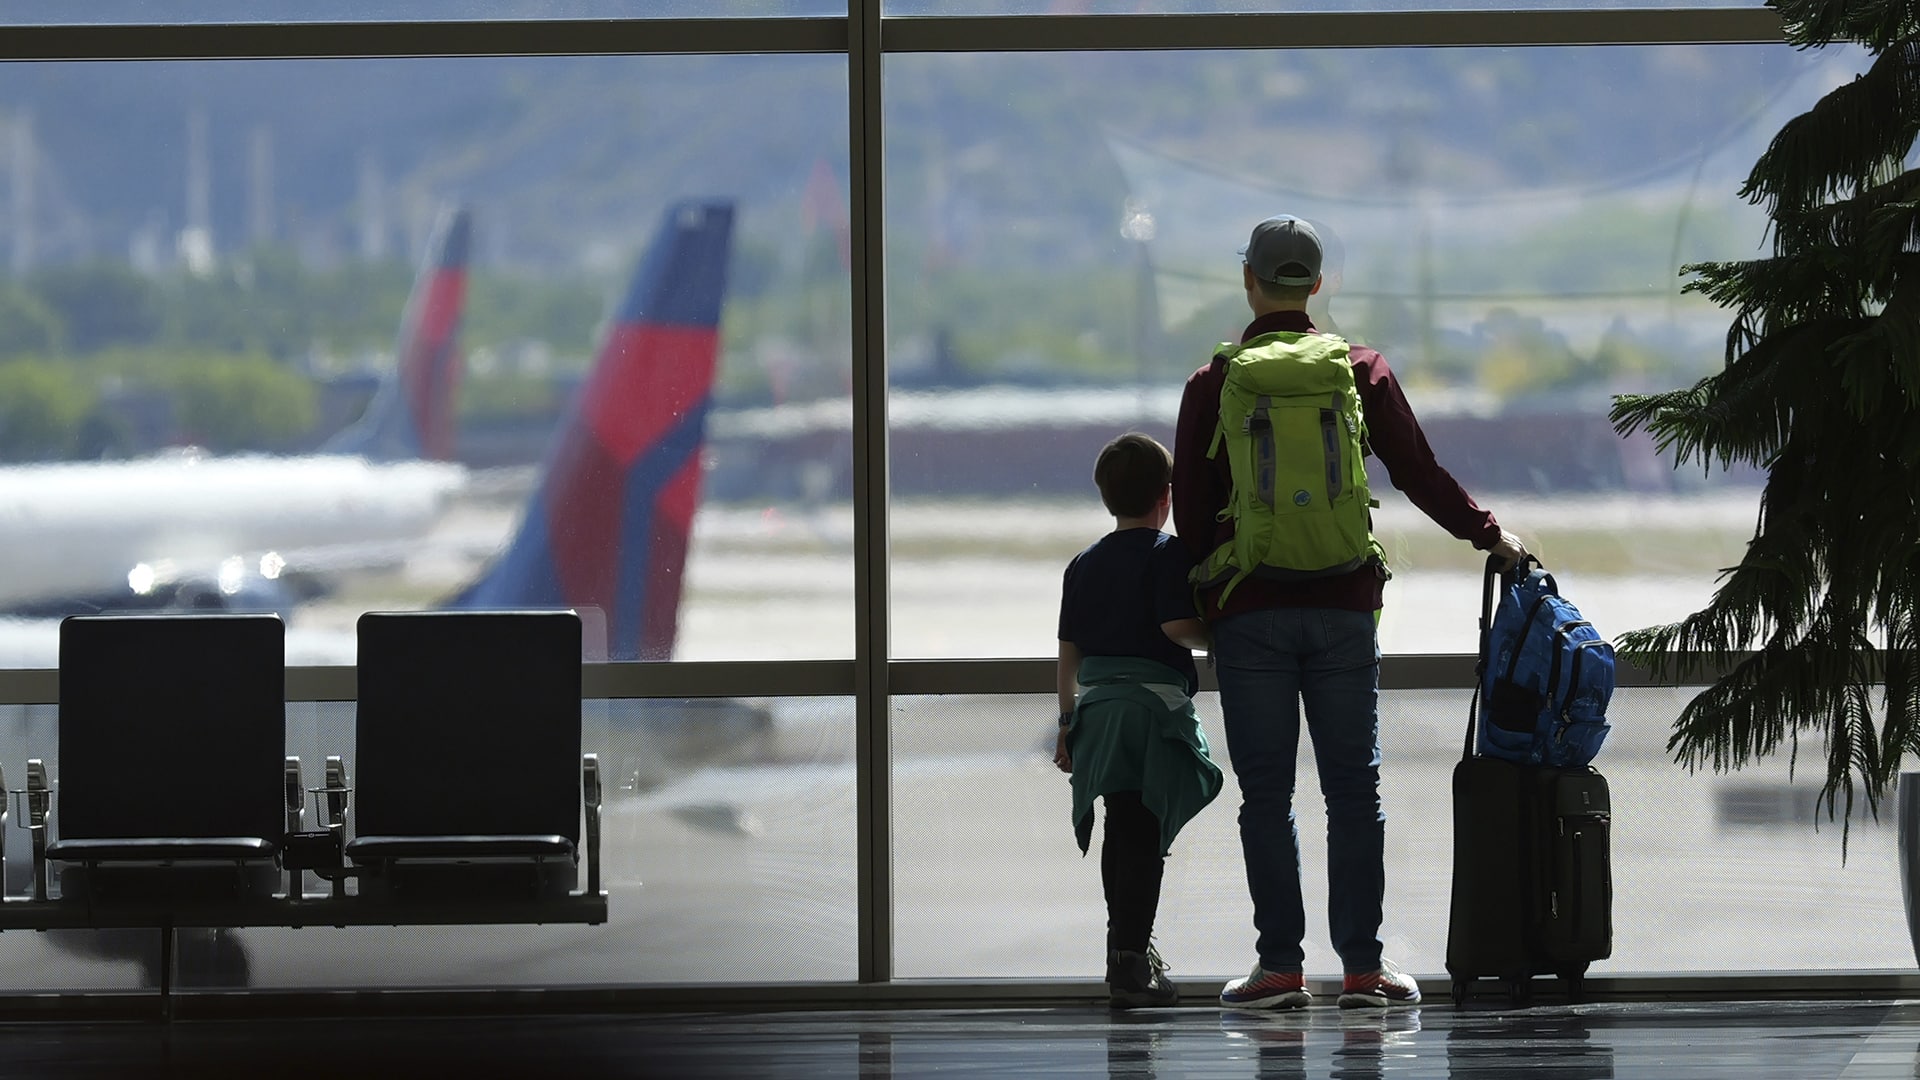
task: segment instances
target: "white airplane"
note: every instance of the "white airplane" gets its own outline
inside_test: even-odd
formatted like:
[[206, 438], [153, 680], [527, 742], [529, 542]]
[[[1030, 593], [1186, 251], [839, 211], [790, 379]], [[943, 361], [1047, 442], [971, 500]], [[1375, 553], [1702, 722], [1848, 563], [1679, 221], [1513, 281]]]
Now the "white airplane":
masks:
[[466, 470], [450, 460], [453, 391], [460, 368], [456, 340], [465, 288], [471, 224], [466, 209], [444, 213], [411, 292], [401, 327], [398, 363], [360, 421], [313, 454], [216, 456], [193, 450], [171, 451], [136, 460], [0, 466], [0, 614], [50, 616], [98, 610], [183, 607], [285, 610], [298, 592], [289, 583], [322, 581], [340, 571], [396, 564], [439, 518], [447, 502], [465, 484]]

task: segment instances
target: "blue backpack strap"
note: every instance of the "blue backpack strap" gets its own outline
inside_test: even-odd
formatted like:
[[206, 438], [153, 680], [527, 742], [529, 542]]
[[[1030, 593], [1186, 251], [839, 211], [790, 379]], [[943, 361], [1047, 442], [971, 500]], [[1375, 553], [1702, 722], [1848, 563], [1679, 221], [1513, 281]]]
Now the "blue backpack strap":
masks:
[[1568, 673], [1567, 692], [1561, 696], [1558, 691], [1562, 654], [1573, 650], [1570, 641], [1572, 631], [1584, 627], [1590, 628], [1591, 624], [1585, 620], [1572, 620], [1555, 627], [1547, 687], [1547, 697], [1550, 708], [1557, 697], [1563, 702], [1570, 699], [1575, 689], [1575, 680], [1578, 670], [1577, 666], [1571, 667]]
[[[1558, 592], [1543, 590], [1536, 595], [1516, 633], [1516, 641], [1523, 643], [1542, 609], [1550, 598], [1556, 596]], [[1511, 656], [1505, 679], [1509, 682], [1513, 681], [1523, 649], [1517, 644]], [[1547, 579], [1547, 584], [1551, 586], [1551, 577], [1542, 573], [1536, 572]], [[1531, 582], [1533, 575], [1529, 575], [1527, 580]], [[1551, 685], [1547, 690], [1551, 694]]]

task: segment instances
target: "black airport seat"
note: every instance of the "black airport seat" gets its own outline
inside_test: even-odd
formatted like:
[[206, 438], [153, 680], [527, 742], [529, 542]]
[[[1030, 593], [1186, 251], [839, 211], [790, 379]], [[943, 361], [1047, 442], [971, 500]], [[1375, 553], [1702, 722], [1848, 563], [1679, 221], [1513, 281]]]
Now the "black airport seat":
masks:
[[359, 868], [360, 896], [456, 903], [552, 897], [570, 892], [578, 878], [583, 790], [581, 722], [581, 621], [573, 611], [435, 612], [367, 613], [358, 622], [356, 746], [348, 858]]
[[232, 900], [270, 896], [280, 882], [277, 860], [289, 826], [285, 785], [284, 624], [276, 614], [211, 614], [74, 616], [60, 627], [57, 799], [53, 799], [46, 859], [67, 864], [60, 878], [65, 896], [158, 905], [186, 900]]

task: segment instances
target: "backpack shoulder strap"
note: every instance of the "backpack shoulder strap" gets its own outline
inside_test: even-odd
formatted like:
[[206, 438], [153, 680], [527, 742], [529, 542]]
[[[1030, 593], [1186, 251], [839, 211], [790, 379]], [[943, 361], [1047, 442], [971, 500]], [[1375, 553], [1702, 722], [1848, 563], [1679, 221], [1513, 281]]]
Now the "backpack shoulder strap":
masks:
[[[1228, 342], [1221, 342], [1216, 349], [1210, 365], [1223, 368], [1243, 346]], [[1216, 426], [1206, 454], [1209, 459], [1218, 457], [1225, 438], [1224, 422], [1219, 415], [1216, 402]]]

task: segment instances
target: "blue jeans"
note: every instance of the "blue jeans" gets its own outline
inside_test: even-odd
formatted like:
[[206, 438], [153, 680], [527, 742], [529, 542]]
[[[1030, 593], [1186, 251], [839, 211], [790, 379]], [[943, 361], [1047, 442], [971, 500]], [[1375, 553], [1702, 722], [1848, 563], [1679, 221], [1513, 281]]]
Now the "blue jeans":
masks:
[[1259, 963], [1266, 971], [1299, 972], [1303, 968], [1305, 924], [1297, 828], [1292, 806], [1302, 705], [1327, 808], [1328, 828], [1329, 922], [1333, 947], [1348, 974], [1376, 971], [1381, 965], [1380, 929], [1384, 891], [1384, 816], [1379, 798], [1378, 645], [1373, 613], [1319, 608], [1277, 608], [1239, 614], [1213, 624], [1215, 664], [1231, 764], [1244, 796], [1238, 821], [1254, 913]]

